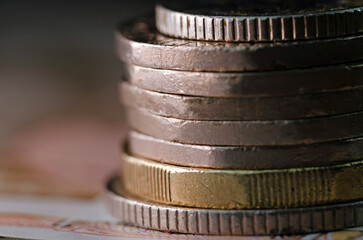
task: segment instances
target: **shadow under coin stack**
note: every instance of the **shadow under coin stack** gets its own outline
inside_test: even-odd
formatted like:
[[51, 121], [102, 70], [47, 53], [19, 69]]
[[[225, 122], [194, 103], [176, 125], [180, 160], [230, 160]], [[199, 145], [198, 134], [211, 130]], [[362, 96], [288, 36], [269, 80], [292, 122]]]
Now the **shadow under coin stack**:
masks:
[[120, 97], [127, 110], [128, 122], [132, 130], [123, 149], [121, 176], [109, 181], [107, 198], [111, 212], [126, 224], [170, 232], [224, 235], [280, 235], [330, 231], [363, 225], [363, 17], [361, 1], [243, 1], [214, 1], [216, 5], [203, 5], [206, 1], [184, 1], [179, 2], [165, 1], [156, 6], [156, 18], [142, 18], [120, 25], [116, 33], [117, 54], [125, 64], [126, 80], [120, 83]]

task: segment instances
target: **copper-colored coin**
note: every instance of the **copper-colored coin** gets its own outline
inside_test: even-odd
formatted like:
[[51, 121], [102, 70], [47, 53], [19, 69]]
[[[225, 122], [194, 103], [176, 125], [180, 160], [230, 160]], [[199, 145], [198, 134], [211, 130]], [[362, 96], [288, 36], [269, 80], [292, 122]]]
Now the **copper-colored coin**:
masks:
[[122, 163], [121, 174], [125, 191], [133, 196], [160, 203], [180, 206], [221, 209], [280, 208], [299, 207], [358, 200], [363, 199], [363, 160], [344, 164], [319, 167], [311, 167], [284, 169], [250, 170], [227, 170], [203, 168], [192, 168], [165, 164], [129, 155], [126, 148], [122, 155]]
[[344, 163], [356, 160], [363, 159], [363, 138], [350, 139], [332, 142], [305, 145], [273, 147], [264, 146], [260, 147], [217, 146], [185, 144], [168, 141], [156, 138], [132, 131], [128, 135], [128, 145], [130, 154], [169, 164], [184, 166], [224, 169], [270, 169], [293, 168], [320, 166], [340, 163]]
[[169, 206], [131, 197], [122, 191], [122, 182], [117, 179], [113, 179], [108, 183], [106, 197], [107, 205], [111, 213], [123, 223], [150, 229], [171, 232], [216, 235], [280, 235], [303, 234], [317, 232], [334, 231], [354, 227], [363, 226], [363, 201], [312, 207], [281, 209], [230, 210], [205, 209]]
[[139, 109], [130, 109], [127, 109], [127, 117], [129, 125], [135, 130], [144, 134], [152, 136], [156, 138], [183, 143], [207, 145], [234, 146], [266, 146], [307, 144], [345, 139], [363, 136], [363, 112], [359, 112], [328, 117], [324, 117], [296, 120], [255, 121], [207, 121], [185, 120], [158, 116]]
[[174, 118], [190, 120], [268, 120], [308, 118], [333, 115], [354, 112], [363, 110], [363, 88], [345, 91], [293, 96], [277, 97], [260, 97], [238, 98], [218, 98], [189, 96], [161, 93], [142, 89], [125, 81], [120, 85], [120, 95], [122, 103], [127, 107], [143, 109], [154, 114]]
[[159, 92], [179, 94], [195, 96], [216, 97], [257, 97], [306, 94], [322, 92], [328, 92], [355, 89], [363, 86], [363, 63], [348, 64], [292, 70], [263, 72], [243, 73], [197, 72], [146, 68], [130, 64], [126, 64], [125, 69], [125, 78], [133, 84], [141, 88]]
[[363, 35], [352, 36], [339, 38], [317, 40], [296, 42], [272, 43], [259, 43], [255, 44], [241, 43], [206, 42], [176, 39], [166, 37], [157, 33], [152, 18], [136, 20], [120, 25], [116, 33], [116, 47], [119, 57], [125, 62], [141, 66], [154, 68], [165, 69], [200, 71], [234, 72], [241, 71], [256, 71], [286, 69], [314, 67], [319, 66], [357, 61], [362, 59], [363, 53]]
[[213, 1], [209, 0], [201, 1], [188, 0], [174, 1], [163, 1], [156, 6], [156, 24], [159, 31], [167, 35], [186, 39], [216, 41], [240, 42], [247, 41], [257, 42], [266, 41], [308, 40], [321, 38], [341, 36], [363, 32], [363, 21], [362, 2], [353, 0], [341, 1], [326, 1], [322, 0], [308, 1], [294, 1], [276, 0], [272, 2], [267, 0], [257, 1], [250, 0], [238, 1]]

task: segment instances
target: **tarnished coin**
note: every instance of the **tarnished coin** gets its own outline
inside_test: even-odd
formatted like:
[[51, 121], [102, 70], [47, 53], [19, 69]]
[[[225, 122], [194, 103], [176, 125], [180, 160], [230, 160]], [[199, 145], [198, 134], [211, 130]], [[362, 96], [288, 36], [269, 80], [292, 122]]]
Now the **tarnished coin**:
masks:
[[363, 198], [363, 161], [354, 162], [338, 165], [304, 168], [253, 170], [227, 170], [203, 168], [192, 168], [165, 164], [129, 155], [126, 148], [122, 155], [122, 162], [121, 175], [125, 191], [131, 195], [159, 203], [191, 207], [225, 209], [280, 208], [299, 207], [359, 200]]
[[363, 2], [351, 0], [345, 1], [326, 1], [322, 0], [312, 1], [292, 1], [280, 0], [271, 2], [267, 0], [253, 1], [254, 0], [240, 1], [215, 1], [205, 0], [200, 1], [190, 0], [172, 1], [162, 1], [156, 8], [156, 26], [161, 33], [174, 37], [197, 40], [239, 42], [248, 41], [279, 41], [316, 39], [330, 37], [336, 37], [363, 32]]
[[237, 146], [266, 146], [307, 144], [345, 139], [363, 136], [363, 112], [359, 112], [350, 114], [345, 114], [328, 117], [324, 117], [296, 120], [255, 121], [208, 121], [186, 120], [158, 116], [139, 109], [133, 109], [129, 108], [127, 111], [127, 119], [129, 124], [134, 130], [153, 137], [175, 142], [206, 145]]
[[195, 96], [216, 97], [252, 97], [279, 96], [318, 93], [319, 92], [326, 92], [348, 90], [363, 87], [363, 62], [347, 64], [292, 70], [263, 72], [243, 73], [235, 73], [203, 72], [181, 71], [147, 68], [129, 64], [124, 67], [126, 79], [133, 84], [141, 88], [159, 92], [179, 94]]
[[169, 164], [182, 166], [224, 169], [273, 169], [292, 168], [321, 166], [348, 162], [363, 159], [363, 138], [357, 138], [325, 143], [291, 146], [271, 147], [265, 146], [259, 147], [217, 146], [201, 145], [183, 144], [159, 139], [132, 131], [128, 135], [128, 147], [131, 154], [137, 156]]
[[219, 98], [190, 96], [161, 93], [142, 89], [125, 81], [120, 84], [120, 92], [121, 102], [127, 107], [143, 109], [154, 114], [174, 118], [190, 120], [267, 120], [290, 119], [295, 119], [316, 117], [334, 115], [353, 112], [363, 110], [363, 88], [351, 90], [325, 93], [319, 93], [307, 95], [268, 97], [230, 98]]
[[175, 39], [163, 36], [157, 33], [152, 18], [140, 19], [120, 25], [116, 34], [116, 49], [119, 56], [124, 62], [146, 67], [163, 69], [178, 70], [205, 71], [230, 72], [247, 71], [258, 71], [314, 67], [334, 64], [351, 62], [361, 60], [363, 55], [363, 35], [361, 35], [329, 39], [295, 42], [273, 43], [259, 43], [255, 44], [243, 43], [204, 42], [198, 41]]
[[106, 196], [107, 205], [111, 213], [123, 223], [145, 228], [171, 232], [201, 234], [216, 235], [282, 235], [303, 234], [317, 232], [334, 231], [354, 227], [363, 226], [363, 201], [312, 207], [283, 209], [271, 209], [265, 210], [261, 209], [247, 210], [224, 210], [177, 207], [154, 203], [130, 197], [122, 191], [122, 183], [117, 179], [113, 179], [108, 184]]

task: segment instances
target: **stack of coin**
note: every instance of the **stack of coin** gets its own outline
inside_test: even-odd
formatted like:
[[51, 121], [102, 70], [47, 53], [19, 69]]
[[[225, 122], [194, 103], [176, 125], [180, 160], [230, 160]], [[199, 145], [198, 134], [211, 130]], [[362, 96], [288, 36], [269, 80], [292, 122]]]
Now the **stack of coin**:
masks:
[[278, 235], [328, 231], [363, 225], [363, 9], [361, 1], [339, 1], [329, 0], [307, 1], [264, 0], [256, 1], [197, 1], [186, 0], [178, 2], [166, 1], [156, 5], [156, 17], [141, 18], [120, 25], [116, 33], [116, 46], [118, 55], [125, 64], [125, 81], [120, 82], [120, 99], [126, 108], [128, 122], [132, 130], [123, 149], [121, 174], [108, 184], [108, 203], [113, 214], [126, 223], [147, 228], [184, 233], [243, 235]]

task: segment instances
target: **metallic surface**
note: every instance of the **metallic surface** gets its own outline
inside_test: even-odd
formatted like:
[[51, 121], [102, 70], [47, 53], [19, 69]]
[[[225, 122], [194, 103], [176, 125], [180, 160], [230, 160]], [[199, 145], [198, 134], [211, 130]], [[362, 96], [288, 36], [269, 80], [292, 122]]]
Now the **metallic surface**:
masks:
[[255, 121], [207, 121], [183, 120], [158, 116], [139, 109], [127, 108], [127, 115], [128, 124], [135, 130], [144, 134], [152, 136], [156, 138], [183, 143], [210, 145], [252, 146], [277, 145], [286, 145], [307, 144], [344, 139], [363, 136], [363, 112], [359, 112], [328, 117], [324, 117], [296, 120]]
[[[316, 12], [312, 11], [304, 13], [295, 12], [295, 13], [272, 15], [268, 13], [262, 15], [258, 15], [251, 13], [246, 13], [241, 8], [241, 14], [232, 13], [223, 16], [211, 15], [204, 8], [213, 7], [213, 4], [209, 4], [202, 9], [198, 9], [198, 1], [188, 1], [182, 5], [186, 8], [193, 9], [191, 14], [184, 11], [188, 9], [175, 9], [169, 8], [169, 1], [165, 1], [156, 7], [156, 26], [161, 33], [171, 36], [185, 39], [215, 41], [240, 42], [251, 41], [249, 42], [270, 41], [309, 40], [330, 37], [335, 37], [359, 33], [363, 32], [363, 17], [362, 6], [353, 8], [341, 8], [337, 7], [338, 10], [323, 9], [317, 8]], [[270, 2], [270, 6], [275, 4], [275, 2]], [[252, 6], [257, 4], [251, 3]]]
[[121, 174], [125, 192], [133, 196], [152, 201], [167, 204], [182, 206], [202, 208], [230, 209], [271, 208], [285, 208], [317, 205], [359, 200], [363, 198], [363, 161], [359, 161], [338, 165], [319, 167], [267, 170], [220, 170], [204, 168], [194, 168], [169, 165], [128, 155], [126, 147], [122, 155], [122, 163]]
[[255, 44], [243, 43], [206, 42], [198, 41], [175, 39], [163, 36], [157, 33], [152, 18], [145, 19], [140, 19], [120, 25], [116, 33], [116, 50], [119, 57], [125, 62], [145, 67], [175, 70], [208, 71], [226, 72], [247, 71], [257, 71], [313, 67], [357, 61], [362, 59], [363, 53], [363, 35], [340, 38], [295, 42], [273, 43], [259, 43]]
[[294, 95], [347, 90], [363, 87], [363, 62], [359, 63], [355, 63], [322, 67], [282, 71], [259, 72], [249, 73], [230, 73], [178, 71], [148, 68], [138, 66], [130, 64], [126, 64], [124, 78], [133, 84], [141, 88], [159, 92], [179, 94], [195, 96], [216, 97], [254, 97]]
[[132, 155], [138, 156], [165, 163], [182, 166], [211, 168], [222, 169], [268, 169], [310, 167], [342, 163], [363, 159], [363, 138], [358, 138], [324, 143], [304, 145], [277, 147], [255, 147], [257, 146], [249, 147], [218, 146], [184, 144], [158, 139], [132, 131], [128, 135], [128, 149]]
[[118, 179], [114, 179], [109, 182], [106, 197], [107, 205], [111, 213], [123, 223], [150, 229], [172, 232], [217, 235], [268, 235], [272, 236], [310, 233], [328, 231], [334, 231], [363, 225], [363, 202], [359, 201], [355, 202], [313, 207], [267, 210], [258, 209], [252, 210], [229, 210], [201, 209], [181, 207], [176, 207], [152, 203], [144, 200], [137, 200], [126, 195], [121, 190], [123, 185]]
[[120, 84], [120, 93], [121, 101], [126, 107], [143, 109], [151, 113], [167, 117], [189, 120], [269, 120], [310, 118], [348, 113], [363, 110], [363, 88], [351, 90], [325, 93], [318, 93], [309, 95], [305, 95], [277, 97], [260, 97], [238, 98], [222, 98], [200, 97], [161, 93], [142, 89], [125, 81]]

